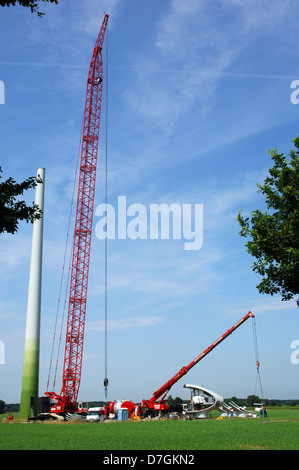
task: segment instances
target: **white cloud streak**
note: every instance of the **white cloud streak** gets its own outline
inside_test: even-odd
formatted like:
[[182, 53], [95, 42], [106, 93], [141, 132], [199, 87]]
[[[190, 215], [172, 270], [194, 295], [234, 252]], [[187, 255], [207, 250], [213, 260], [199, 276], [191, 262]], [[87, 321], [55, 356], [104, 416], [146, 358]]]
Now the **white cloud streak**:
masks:
[[276, 297], [266, 296], [265, 298], [255, 299], [249, 299], [246, 303], [244, 300], [243, 305], [245, 306], [236, 307], [229, 309], [226, 311], [228, 315], [239, 315], [247, 309], [250, 304], [250, 309], [254, 315], [260, 315], [273, 312], [284, 310], [293, 310], [297, 308], [296, 301], [294, 300], [286, 301], [282, 301], [280, 297]]
[[[168, 136], [172, 134], [182, 117], [197, 105], [201, 110], [202, 117], [212, 105], [211, 96], [221, 84], [221, 76], [266, 78], [266, 74], [228, 71], [229, 67], [235, 64], [248, 45], [260, 35], [262, 36], [273, 30], [282, 18], [290, 14], [290, 2], [283, 3], [266, 1], [261, 3], [254, 0], [247, 2], [233, 0], [208, 2], [204, 0], [198, 2], [173, 0], [170, 5], [169, 13], [158, 21], [156, 27], [156, 37], [152, 54], [138, 58], [134, 65], [136, 73], [134, 86], [122, 96], [135, 114], [140, 116], [148, 124], [161, 130]], [[247, 134], [261, 128], [261, 120], [255, 120], [247, 129]], [[287, 78], [277, 74], [269, 74], [271, 78]], [[227, 22], [223, 23], [223, 16], [227, 15]]]
[[[165, 318], [158, 316], [152, 317], [139, 317], [125, 318], [114, 320], [108, 320], [107, 325], [107, 330], [125, 330], [134, 328], [147, 327], [151, 327], [163, 322]], [[87, 322], [86, 327], [86, 331], [105, 331], [105, 324], [103, 320], [99, 322]]]

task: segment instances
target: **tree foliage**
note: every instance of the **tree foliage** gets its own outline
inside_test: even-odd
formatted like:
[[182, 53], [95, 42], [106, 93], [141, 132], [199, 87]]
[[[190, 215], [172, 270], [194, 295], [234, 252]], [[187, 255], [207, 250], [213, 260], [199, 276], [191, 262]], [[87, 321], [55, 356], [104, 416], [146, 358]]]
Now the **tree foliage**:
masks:
[[254, 394], [247, 396], [246, 402], [248, 406], [254, 406], [255, 403], [259, 403], [260, 402], [260, 398], [256, 395]]
[[[272, 295], [280, 294], [283, 300], [289, 300], [299, 293], [299, 136], [293, 140], [296, 150], [291, 149], [288, 160], [283, 154], [278, 154], [276, 149], [268, 151], [274, 164], [265, 180], [263, 185], [258, 185], [258, 191], [264, 195], [268, 211], [254, 210], [251, 214], [251, 218], [242, 216], [240, 211], [237, 218], [241, 228], [240, 235], [250, 239], [246, 244], [247, 250], [256, 260], [253, 264], [252, 269], [263, 277], [257, 287], [259, 292]], [[299, 300], [296, 301], [299, 307]]]
[[[41, 0], [0, 0], [0, 5], [3, 6], [14, 6], [18, 3], [20, 5], [24, 7], [28, 7], [31, 9], [31, 13], [37, 13], [38, 16], [41, 17], [45, 14], [39, 11], [39, 3], [37, 3]], [[40, 1], [53, 3], [58, 5], [58, 0], [42, 0]]]
[[[9, 177], [6, 181], [0, 182], [0, 234], [5, 232], [14, 234], [18, 229], [19, 221], [24, 220], [28, 223], [40, 218], [42, 214], [41, 211], [37, 205], [33, 203], [31, 206], [26, 204], [24, 200], [18, 201], [17, 197], [23, 194], [27, 189], [34, 188], [39, 180], [35, 177], [30, 177], [20, 183], [16, 183], [13, 178]], [[2, 178], [1, 174], [2, 170], [0, 166], [0, 181]]]
[[5, 411], [5, 403], [4, 401], [0, 399], [0, 414], [3, 414]]

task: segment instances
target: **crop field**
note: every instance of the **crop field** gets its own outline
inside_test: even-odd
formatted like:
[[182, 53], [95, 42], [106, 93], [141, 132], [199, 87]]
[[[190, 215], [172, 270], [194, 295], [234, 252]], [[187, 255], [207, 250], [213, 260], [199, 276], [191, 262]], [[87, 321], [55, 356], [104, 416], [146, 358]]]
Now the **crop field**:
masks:
[[235, 418], [215, 419], [220, 415], [204, 420], [181, 421], [177, 420], [141, 421], [133, 422], [129, 421], [92, 423], [82, 422], [38, 422], [22, 423], [15, 420], [11, 422], [0, 422], [0, 450], [130, 450], [257, 450], [299, 450], [299, 408], [269, 410], [268, 418]]

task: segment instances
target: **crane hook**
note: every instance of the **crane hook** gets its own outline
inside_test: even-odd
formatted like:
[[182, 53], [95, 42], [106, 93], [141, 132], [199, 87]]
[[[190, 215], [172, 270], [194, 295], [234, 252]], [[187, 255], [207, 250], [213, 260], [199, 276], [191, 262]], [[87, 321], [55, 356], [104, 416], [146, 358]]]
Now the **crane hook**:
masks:
[[107, 398], [108, 388], [108, 378], [105, 378], [104, 381], [105, 394], [105, 398]]

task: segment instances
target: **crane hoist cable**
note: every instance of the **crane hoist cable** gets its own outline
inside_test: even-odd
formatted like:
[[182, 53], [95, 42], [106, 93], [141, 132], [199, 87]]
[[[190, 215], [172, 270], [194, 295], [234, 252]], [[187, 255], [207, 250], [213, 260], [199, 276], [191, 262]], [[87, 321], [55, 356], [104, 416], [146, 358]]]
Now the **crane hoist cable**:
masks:
[[[70, 207], [66, 239], [65, 244], [63, 261], [62, 265], [59, 292], [57, 306], [56, 315], [52, 345], [49, 367], [47, 385], [46, 391], [49, 391], [49, 386], [52, 368], [52, 364], [55, 345], [57, 328], [58, 319], [60, 314], [60, 309], [62, 289], [64, 283], [65, 269], [67, 255], [70, 235], [70, 231], [73, 211], [75, 200], [75, 194], [79, 163], [80, 161], [80, 150], [82, 138], [82, 132], [81, 130], [80, 145], [78, 151], [77, 159], [74, 178], [71, 202]], [[55, 389], [57, 373], [62, 336], [64, 320], [66, 306], [67, 300], [67, 293], [69, 285], [69, 281], [71, 266], [71, 259], [69, 259], [69, 264], [63, 304], [63, 310], [57, 349], [55, 368], [53, 380], [53, 389]]]
[[[105, 376], [104, 381], [105, 399], [108, 395], [108, 346], [107, 348], [108, 340], [108, 276], [108, 233], [106, 233], [105, 242], [105, 327], [104, 350], [104, 356]], [[106, 37], [106, 101], [105, 105], [106, 109], [106, 116], [105, 149], [105, 209], [107, 215], [108, 195], [108, 26], [107, 24]]]
[[263, 389], [261, 380], [260, 371], [260, 366], [258, 348], [257, 336], [256, 329], [256, 325], [255, 318], [254, 316], [252, 324], [253, 326], [253, 335], [255, 354], [256, 364], [257, 374], [256, 379], [255, 394], [257, 389], [257, 384], [259, 383], [261, 394], [261, 398], [264, 399]]

